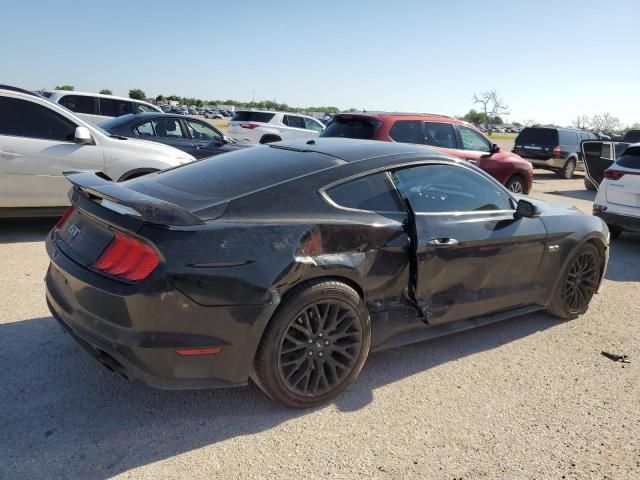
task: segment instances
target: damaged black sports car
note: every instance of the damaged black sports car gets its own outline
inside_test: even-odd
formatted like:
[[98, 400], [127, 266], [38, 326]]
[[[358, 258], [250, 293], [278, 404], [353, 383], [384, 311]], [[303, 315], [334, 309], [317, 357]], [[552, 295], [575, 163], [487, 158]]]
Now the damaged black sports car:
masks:
[[357, 377], [370, 351], [398, 346], [544, 309], [565, 320], [584, 313], [606, 270], [610, 234], [601, 219], [570, 208], [512, 194], [491, 177], [469, 163], [423, 147], [405, 144], [331, 138], [270, 144], [214, 157], [121, 183], [113, 183], [100, 174], [70, 173], [72, 206], [46, 238], [51, 264], [46, 277], [47, 301], [53, 315], [78, 342], [110, 369], [160, 388], [202, 388], [244, 385], [250, 377], [270, 397], [295, 408], [319, 405], [336, 397]]

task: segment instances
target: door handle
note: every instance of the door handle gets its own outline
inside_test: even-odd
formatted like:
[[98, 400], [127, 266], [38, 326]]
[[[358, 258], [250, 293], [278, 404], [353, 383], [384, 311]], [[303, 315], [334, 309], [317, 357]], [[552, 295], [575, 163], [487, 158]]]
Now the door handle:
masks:
[[21, 157], [21, 154], [14, 152], [4, 151], [0, 151], [0, 156], [18, 158], [16, 157]]
[[432, 246], [438, 248], [450, 248], [455, 246], [459, 244], [458, 240], [451, 238], [434, 238], [426, 242], [428, 246]]

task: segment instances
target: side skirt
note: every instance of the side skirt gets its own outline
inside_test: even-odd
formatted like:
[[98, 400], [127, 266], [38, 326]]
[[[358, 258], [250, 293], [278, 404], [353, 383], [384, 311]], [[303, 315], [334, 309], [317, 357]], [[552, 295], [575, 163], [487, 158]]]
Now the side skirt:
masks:
[[[377, 315], [373, 319], [372, 327], [374, 332], [374, 343], [371, 350], [378, 351], [424, 341], [494, 323], [515, 317], [542, 310], [546, 307], [536, 305], [531, 305], [483, 316], [432, 326], [427, 326], [418, 320], [407, 324], [406, 312], [402, 311], [397, 312], [387, 312]], [[398, 324], [405, 324], [404, 329]], [[393, 318], [397, 315], [403, 318]]]

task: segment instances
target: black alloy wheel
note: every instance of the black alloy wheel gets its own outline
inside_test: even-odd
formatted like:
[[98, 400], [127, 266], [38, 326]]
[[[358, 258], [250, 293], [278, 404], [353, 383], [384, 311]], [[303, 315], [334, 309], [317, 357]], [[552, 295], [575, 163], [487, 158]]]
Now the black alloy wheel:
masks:
[[579, 255], [572, 263], [569, 269], [565, 282], [563, 295], [566, 303], [571, 313], [579, 313], [587, 307], [596, 289], [598, 280], [599, 270], [599, 263], [592, 252], [586, 251]]
[[304, 308], [290, 323], [281, 341], [278, 356], [278, 370], [282, 381], [287, 388], [298, 395], [317, 396], [325, 394], [341, 382], [356, 365], [362, 345], [362, 328], [357, 314], [353, 308], [343, 302], [335, 301], [314, 303]]
[[337, 397], [356, 379], [367, 358], [371, 342], [371, 326], [368, 311], [360, 295], [350, 286], [337, 280], [319, 279], [306, 282], [288, 292], [265, 330], [255, 357], [251, 378], [269, 397], [291, 407], [306, 408], [322, 405]]
[[599, 250], [594, 243], [589, 242], [578, 247], [564, 269], [548, 308], [549, 313], [563, 319], [572, 319], [585, 312], [588, 308], [590, 302], [598, 287], [604, 259], [603, 254], [604, 244]]

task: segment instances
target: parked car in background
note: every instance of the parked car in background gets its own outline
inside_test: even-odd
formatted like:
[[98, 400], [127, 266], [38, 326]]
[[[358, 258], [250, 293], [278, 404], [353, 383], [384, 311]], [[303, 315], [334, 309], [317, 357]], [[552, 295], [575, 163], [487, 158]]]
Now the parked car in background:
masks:
[[232, 113], [224, 109], [220, 109], [222, 110], [217, 110], [225, 117], [232, 117], [233, 115]]
[[193, 107], [189, 107], [187, 110], [188, 114], [191, 115], [197, 115], [198, 113], [197, 109]]
[[222, 119], [223, 117], [223, 115], [217, 111], [213, 110], [207, 110], [204, 112], [204, 116], [205, 118], [216, 119]]
[[[69, 205], [69, 185], [63, 175], [64, 171], [100, 171], [115, 180], [124, 180], [193, 161], [194, 157], [182, 151], [161, 144], [111, 135], [85, 121], [66, 108], [34, 93], [14, 87], [0, 86], [0, 216], [29, 216], [60, 215], [60, 208]], [[160, 112], [152, 115], [165, 115]]]
[[531, 191], [533, 176], [531, 165], [513, 153], [500, 151], [499, 147], [472, 125], [451, 117], [429, 114], [413, 114], [373, 112], [338, 113], [320, 135], [322, 138], [333, 137], [370, 139], [391, 142], [411, 143], [431, 146], [462, 159], [470, 161], [489, 173], [511, 191], [526, 194]]
[[534, 167], [554, 171], [559, 174], [562, 178], [569, 179], [573, 177], [575, 171], [584, 169], [583, 157], [580, 146], [582, 140], [593, 140], [597, 138], [593, 133], [575, 129], [551, 127], [536, 127], [524, 128], [516, 137], [513, 152], [528, 160]]
[[269, 143], [292, 139], [317, 137], [325, 127], [321, 122], [312, 117], [298, 114], [268, 111], [241, 110], [236, 112], [230, 121], [227, 130], [229, 136], [254, 143]]
[[93, 93], [59, 90], [44, 90], [41, 94], [52, 102], [57, 103], [67, 108], [78, 115], [77, 116], [90, 123], [96, 125], [112, 118], [132, 113], [145, 112], [162, 112], [161, 108], [146, 102], [123, 97]]
[[623, 232], [640, 232], [640, 143], [629, 145], [615, 161], [609, 165], [603, 173], [603, 178], [598, 187], [598, 191], [593, 206], [593, 214], [603, 219], [608, 226], [611, 233], [611, 237], [615, 239]]
[[160, 107], [163, 112], [167, 113], [171, 110], [171, 106], [169, 105], [161, 105]]
[[165, 389], [245, 386], [250, 378], [273, 399], [291, 407], [315, 407], [331, 401], [355, 381], [370, 352], [412, 343], [544, 309], [563, 320], [584, 314], [606, 271], [609, 244], [607, 226], [599, 219], [573, 208], [514, 195], [475, 166], [432, 149], [406, 144], [323, 138], [257, 146], [117, 185], [88, 173], [68, 176], [74, 186], [73, 206], [47, 237], [46, 249], [51, 261], [46, 277], [46, 301], [53, 316], [98, 360], [123, 376]]
[[193, 156], [198, 159], [236, 150], [250, 145], [247, 144], [238, 144], [226, 136], [211, 124], [202, 120], [186, 116], [169, 114], [142, 113], [140, 114], [131, 114], [113, 119], [100, 125], [100, 127], [111, 134], [131, 138], [139, 138], [165, 144], [181, 150]]

